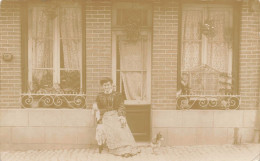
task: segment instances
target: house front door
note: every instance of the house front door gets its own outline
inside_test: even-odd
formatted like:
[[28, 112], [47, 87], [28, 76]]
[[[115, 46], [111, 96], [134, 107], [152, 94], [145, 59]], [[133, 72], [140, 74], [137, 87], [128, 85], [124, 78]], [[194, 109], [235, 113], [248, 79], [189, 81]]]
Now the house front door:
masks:
[[127, 113], [128, 124], [136, 140], [149, 140], [150, 134], [150, 82], [150, 64], [150, 47], [150, 35], [144, 32], [135, 40], [129, 40], [129, 36], [128, 38], [127, 35], [121, 35], [117, 36], [117, 58], [116, 81], [117, 91], [121, 92], [124, 96]]
[[112, 53], [113, 79], [115, 83], [117, 91], [121, 93], [124, 97], [127, 114], [127, 118], [128, 124], [136, 140], [150, 140], [150, 115], [151, 93], [151, 49], [152, 9], [151, 4], [138, 4], [126, 2], [118, 2], [113, 4], [112, 31]]

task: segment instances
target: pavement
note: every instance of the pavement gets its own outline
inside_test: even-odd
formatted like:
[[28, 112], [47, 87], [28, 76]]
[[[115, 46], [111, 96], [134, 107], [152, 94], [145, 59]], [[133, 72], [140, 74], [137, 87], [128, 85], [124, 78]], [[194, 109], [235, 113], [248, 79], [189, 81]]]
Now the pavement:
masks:
[[18, 151], [10, 151], [0, 152], [0, 161], [122, 161], [174, 161], [260, 161], [260, 144], [253, 144], [231, 145], [220, 145], [188, 146], [181, 146], [161, 147], [153, 153], [151, 147], [147, 144], [138, 147], [141, 149], [141, 153], [135, 156], [127, 158], [123, 158], [119, 156], [115, 156], [110, 154], [106, 149], [99, 155], [97, 147], [92, 147], [84, 149], [71, 149], [49, 150], [40, 150]]

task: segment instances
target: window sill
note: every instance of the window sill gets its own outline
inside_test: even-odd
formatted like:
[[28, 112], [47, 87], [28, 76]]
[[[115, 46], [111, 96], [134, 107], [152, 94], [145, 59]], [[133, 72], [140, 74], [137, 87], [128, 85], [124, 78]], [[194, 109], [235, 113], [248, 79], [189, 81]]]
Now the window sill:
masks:
[[151, 104], [150, 101], [138, 100], [125, 100], [124, 103], [126, 105], [150, 105]]

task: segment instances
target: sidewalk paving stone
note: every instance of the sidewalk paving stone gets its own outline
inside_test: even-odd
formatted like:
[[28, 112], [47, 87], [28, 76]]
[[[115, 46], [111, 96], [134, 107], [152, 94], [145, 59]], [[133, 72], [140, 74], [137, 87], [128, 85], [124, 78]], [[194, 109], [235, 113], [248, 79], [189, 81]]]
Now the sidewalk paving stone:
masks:
[[8, 151], [0, 152], [0, 161], [260, 161], [260, 144], [243, 144], [241, 145], [218, 145], [188, 146], [184, 146], [162, 147], [159, 149], [157, 149], [155, 155], [152, 151], [151, 147], [149, 145], [145, 145], [139, 146], [141, 153], [135, 156], [127, 158], [123, 158], [119, 156], [115, 156], [110, 154], [106, 149], [99, 155], [97, 147], [92, 147], [84, 149], [71, 149], [49, 150], [40, 150], [18, 151]]

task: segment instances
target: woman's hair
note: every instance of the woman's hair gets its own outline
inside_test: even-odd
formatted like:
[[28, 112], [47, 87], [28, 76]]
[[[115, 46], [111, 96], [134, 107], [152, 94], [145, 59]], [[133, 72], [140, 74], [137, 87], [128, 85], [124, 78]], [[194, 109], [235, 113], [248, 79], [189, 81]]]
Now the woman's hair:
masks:
[[112, 84], [113, 84], [113, 80], [109, 77], [105, 77], [100, 80], [100, 85], [104, 85], [102, 84], [109, 82]]

